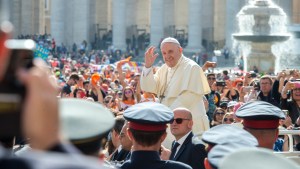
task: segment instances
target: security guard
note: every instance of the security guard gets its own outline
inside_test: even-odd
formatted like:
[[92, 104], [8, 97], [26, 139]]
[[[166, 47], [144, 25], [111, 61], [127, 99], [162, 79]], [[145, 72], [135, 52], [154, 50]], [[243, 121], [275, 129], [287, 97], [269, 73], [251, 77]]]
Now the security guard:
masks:
[[253, 169], [257, 168], [262, 169], [281, 169], [285, 168], [290, 169], [299, 169], [300, 167], [296, 163], [289, 159], [275, 154], [271, 151], [267, 149], [259, 148], [255, 149], [251, 148], [252, 149], [243, 149], [230, 154], [221, 161], [219, 169]]
[[[203, 133], [201, 140], [206, 143], [208, 144], [207, 150], [208, 152], [208, 157], [205, 159], [204, 164], [206, 169], [217, 169], [219, 166], [220, 161], [227, 155], [240, 149], [246, 148], [249, 147], [256, 148], [257, 145], [258, 147], [258, 142], [254, 136], [253, 136], [248, 132], [236, 126], [228, 124], [223, 124], [214, 127], [207, 131]], [[194, 137], [194, 142], [199, 142], [201, 141], [198, 137]]]
[[159, 152], [162, 143], [166, 137], [167, 133], [166, 134], [167, 123], [170, 123], [174, 116], [172, 110], [165, 106], [161, 104], [153, 102], [143, 102], [130, 107], [123, 114], [125, 119], [129, 121], [129, 127], [127, 131], [129, 137], [133, 143], [132, 152], [130, 160], [124, 163], [121, 167], [123, 169], [134, 169], [132, 168], [141, 169], [153, 169], [157, 168], [172, 169], [191, 169], [191, 167], [183, 163], [174, 161], [164, 161], [160, 159]]
[[285, 116], [281, 109], [267, 102], [261, 101], [252, 101], [254, 102], [249, 102], [243, 105], [237, 110], [236, 115], [238, 117], [243, 119], [243, 123], [244, 129], [251, 133], [252, 135], [256, 137], [259, 143], [259, 146], [262, 147], [266, 148], [273, 149], [273, 146], [278, 136], [278, 132], [279, 122], [280, 119], [285, 119]]
[[107, 109], [100, 104], [95, 102], [92, 102], [74, 98], [59, 99], [60, 108], [60, 112], [61, 132], [70, 140], [72, 144], [76, 147], [83, 153], [87, 155], [98, 157], [100, 150], [102, 147], [102, 140], [107, 136], [109, 131], [114, 127], [115, 121], [113, 114]]

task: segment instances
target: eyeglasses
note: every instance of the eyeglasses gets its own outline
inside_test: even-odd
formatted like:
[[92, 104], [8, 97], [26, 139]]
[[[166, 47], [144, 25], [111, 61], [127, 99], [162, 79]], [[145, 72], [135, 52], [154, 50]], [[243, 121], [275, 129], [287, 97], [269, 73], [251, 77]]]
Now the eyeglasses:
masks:
[[206, 79], [210, 80], [216, 80], [216, 78], [214, 78], [209, 77], [209, 78]]
[[172, 119], [170, 122], [170, 124], [173, 124], [174, 120], [177, 124], [181, 124], [183, 121], [184, 120], [191, 120], [191, 119], [177, 118], [176, 119]]
[[133, 92], [129, 90], [124, 92], [126, 93], [124, 94], [131, 94]]
[[225, 113], [223, 112], [217, 112], [214, 114], [219, 115], [225, 115]]
[[230, 122], [234, 122], [234, 119], [232, 118], [224, 118], [224, 120], [226, 123], [229, 119]]

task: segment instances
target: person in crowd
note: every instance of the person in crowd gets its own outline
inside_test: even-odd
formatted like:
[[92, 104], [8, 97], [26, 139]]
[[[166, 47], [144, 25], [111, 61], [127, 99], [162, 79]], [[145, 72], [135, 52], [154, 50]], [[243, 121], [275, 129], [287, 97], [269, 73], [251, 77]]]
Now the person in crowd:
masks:
[[[291, 126], [298, 127], [300, 126], [300, 118], [299, 120], [300, 112], [300, 82], [296, 81], [295, 82], [287, 81], [287, 82], [283, 88], [281, 94], [281, 106], [283, 110], [287, 110], [286, 112], [287, 120], [291, 119], [290, 120], [291, 122], [290, 126], [285, 126], [288, 128], [294, 128]], [[296, 135], [293, 136], [293, 137], [295, 141], [296, 149], [300, 150], [300, 136]], [[288, 99], [288, 94], [289, 94], [291, 99]]]
[[278, 134], [279, 120], [281, 119], [285, 119], [285, 116], [281, 109], [267, 102], [263, 101], [253, 101], [244, 104], [236, 111], [235, 115], [238, 117], [243, 119], [243, 125], [245, 130], [246, 130], [256, 137], [259, 143], [259, 146], [262, 147], [272, 149], [277, 138], [278, 138]]
[[122, 145], [122, 149], [128, 152], [126, 158], [123, 160], [125, 161], [130, 159], [131, 154], [132, 142], [129, 137], [127, 131], [129, 124], [125, 119], [125, 121], [124, 126], [123, 126], [119, 136], [121, 147]]
[[228, 103], [227, 108], [227, 112], [233, 112], [234, 110], [234, 106], [239, 103], [235, 101], [231, 101], [229, 102]]
[[61, 96], [62, 98], [65, 97], [70, 97], [71, 92], [72, 94], [71, 86], [72, 86], [76, 85], [79, 80], [79, 78], [78, 74], [72, 74], [69, 78], [67, 82], [63, 87], [61, 92]]
[[226, 80], [225, 83], [226, 83], [226, 87], [223, 91], [223, 97], [227, 98], [230, 101], [239, 101], [239, 94], [238, 90], [234, 87], [233, 88], [233, 84], [230, 80]]
[[211, 122], [213, 118], [213, 114], [216, 108], [219, 107], [221, 98], [220, 99], [220, 94], [218, 92], [216, 88], [216, 77], [214, 73], [210, 73], [208, 74], [207, 75], [207, 80], [210, 87], [211, 91], [210, 93], [205, 95], [206, 99], [207, 98], [209, 106], [209, 108], [207, 112], [208, 118], [209, 116], [209, 118]]
[[136, 100], [135, 98], [133, 89], [129, 87], [125, 87], [123, 90], [123, 94], [122, 99], [119, 103], [119, 110], [124, 110], [133, 105], [136, 104]]
[[[278, 85], [275, 85], [273, 86], [273, 82], [270, 76], [266, 75], [260, 78], [260, 91], [257, 97], [257, 100], [259, 100], [267, 102], [275, 106], [279, 107], [280, 105], [280, 94], [279, 97], [276, 95], [279, 95], [274, 93], [278, 93]], [[273, 93], [272, 91], [272, 87], [275, 89]]]
[[213, 115], [213, 119], [211, 123], [211, 127], [218, 126], [216, 125], [222, 124], [222, 121], [224, 116], [226, 112], [225, 110], [221, 108], [217, 108], [214, 113]]
[[[204, 95], [210, 93], [210, 89], [206, 78], [201, 68], [198, 64], [191, 60], [187, 58], [182, 54], [183, 50], [179, 42], [174, 38], [169, 37], [164, 39], [161, 43], [160, 47], [165, 64], [154, 74], [153, 71], [153, 65], [158, 55], [155, 51], [155, 47], [148, 48], [145, 54], [145, 65], [142, 72], [141, 79], [141, 89], [144, 91], [154, 93], [159, 97], [161, 103], [173, 109], [180, 107], [185, 107], [189, 109], [193, 114], [194, 119], [200, 119], [196, 121], [193, 127], [194, 132], [206, 131], [209, 127], [209, 121], [204, 107], [203, 98]], [[193, 97], [193, 100], [189, 99]]]
[[[299, 110], [300, 104], [300, 82], [296, 81], [295, 82], [287, 81], [287, 82], [282, 90], [281, 95], [281, 108], [284, 110], [288, 110], [289, 114], [288, 115], [291, 119], [293, 124], [297, 125], [296, 126], [296, 128], [299, 124], [296, 123], [298, 116], [299, 118], [300, 112], [300, 108]], [[291, 100], [288, 100], [288, 95], [290, 91], [290, 94]]]
[[222, 73], [223, 73], [222, 76], [222, 80], [225, 81], [230, 79], [231, 78], [227, 75], [229, 74], [228, 70], [223, 70]]
[[[194, 144], [192, 143], [192, 139], [194, 135], [192, 131], [193, 121], [192, 113], [187, 109], [185, 108], [175, 108], [177, 109], [173, 110], [174, 114], [174, 118], [171, 122], [171, 126], [170, 124], [172, 134], [175, 138], [175, 140], [172, 145], [172, 149], [171, 149], [170, 153], [165, 153], [165, 151], [170, 152], [164, 148], [162, 148], [161, 158], [166, 160], [168, 159], [176, 161], [179, 161], [189, 165], [194, 169], [205, 169], [204, 164], [204, 160], [207, 156], [204, 145], [199, 143], [198, 144]], [[163, 155], [165, 156], [167, 157], [163, 157]]]
[[191, 167], [185, 164], [180, 162], [167, 160], [168, 161], [161, 160], [159, 153], [161, 148], [161, 144], [166, 137], [166, 133], [167, 123], [170, 123], [174, 116], [173, 112], [167, 107], [159, 103], [153, 102], [143, 102], [130, 107], [124, 111], [124, 118], [129, 121], [129, 126], [127, 130], [128, 135], [131, 140], [133, 145], [130, 160], [126, 161], [120, 168], [123, 169], [132, 168], [136, 168], [151, 169], [155, 168], [174, 169], [172, 168], [181, 169], [191, 169]]
[[106, 96], [106, 95], [103, 89], [102, 85], [103, 79], [99, 74], [96, 73], [92, 75], [91, 80], [91, 88], [88, 94], [88, 97], [92, 97], [94, 100], [94, 101], [98, 102], [103, 103], [103, 98], [107, 97]]
[[122, 117], [116, 117], [116, 123], [113, 129], [112, 130], [112, 141], [114, 145], [115, 149], [115, 150], [111, 155], [110, 161], [118, 163], [119, 162], [121, 162], [125, 160], [129, 152], [129, 151], [123, 149], [123, 147], [120, 140], [121, 131], [125, 123], [125, 119], [121, 116]]
[[231, 124], [235, 122], [234, 117], [234, 116], [233, 112], [229, 112], [225, 114], [222, 121], [222, 124]]

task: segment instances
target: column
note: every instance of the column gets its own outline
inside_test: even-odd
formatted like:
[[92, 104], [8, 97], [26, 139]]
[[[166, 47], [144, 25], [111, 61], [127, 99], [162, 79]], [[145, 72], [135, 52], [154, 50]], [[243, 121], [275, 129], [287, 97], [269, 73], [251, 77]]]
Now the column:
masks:
[[57, 46], [61, 45], [62, 42], [64, 42], [65, 29], [64, 25], [65, 11], [64, 5], [65, 7], [65, 1], [57, 0], [51, 0], [51, 34], [54, 39], [55, 39], [56, 43]]
[[34, 24], [33, 26], [34, 15], [33, 17], [34, 12], [33, 5], [33, 1], [31, 0], [27, 0], [29, 1], [21, 1], [21, 33], [27, 35], [27, 34], [31, 34], [35, 33], [33, 29]]
[[189, 7], [188, 26], [188, 44], [185, 50], [187, 52], [200, 52], [200, 51], [202, 47], [202, 24], [201, 20], [202, 16], [202, 0], [189, 0]]
[[164, 21], [164, 13], [163, 15], [164, 9], [164, 1], [162, 0], [151, 0], [151, 9], [150, 32], [150, 45], [152, 45], [156, 47], [160, 45], [160, 41], [164, 38], [164, 27], [163, 29]]
[[74, 0], [73, 11], [74, 11], [73, 16], [73, 32], [74, 42], [73, 42], [67, 44], [65, 44], [69, 46], [72, 45], [75, 41], [75, 43], [79, 44], [83, 42], [84, 40], [88, 42], [89, 44], [90, 40], [89, 38], [90, 24], [90, 16], [89, 18], [90, 13], [89, 8], [90, 10], [90, 5], [89, 7], [90, 1], [88, 0], [83, 0], [85, 1], [79, 0]]
[[113, 16], [112, 20], [113, 20], [112, 24], [113, 40], [113, 45], [115, 49], [119, 49], [123, 51], [125, 51], [126, 47], [126, 16], [126, 0], [113, 0], [113, 6], [112, 4], [113, 10]]
[[237, 13], [241, 10], [240, 4], [235, 1], [237, 0], [226, 0], [226, 20], [225, 25], [226, 25], [225, 29], [226, 37], [225, 35], [226, 44], [225, 44], [228, 49], [231, 49], [233, 45], [233, 39], [232, 34], [238, 32], [238, 28], [237, 25], [238, 25], [236, 17]]

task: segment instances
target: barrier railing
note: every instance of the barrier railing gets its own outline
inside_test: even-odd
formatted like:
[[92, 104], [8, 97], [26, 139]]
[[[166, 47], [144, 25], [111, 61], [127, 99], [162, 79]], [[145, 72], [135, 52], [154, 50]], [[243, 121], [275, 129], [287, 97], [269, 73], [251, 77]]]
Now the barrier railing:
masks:
[[289, 139], [289, 152], [293, 152], [294, 150], [293, 143], [294, 143], [293, 139], [293, 135], [300, 135], [300, 130], [279, 130], [279, 135], [287, 135]]

